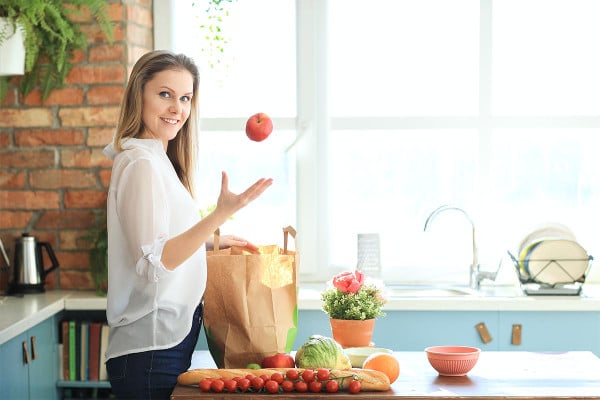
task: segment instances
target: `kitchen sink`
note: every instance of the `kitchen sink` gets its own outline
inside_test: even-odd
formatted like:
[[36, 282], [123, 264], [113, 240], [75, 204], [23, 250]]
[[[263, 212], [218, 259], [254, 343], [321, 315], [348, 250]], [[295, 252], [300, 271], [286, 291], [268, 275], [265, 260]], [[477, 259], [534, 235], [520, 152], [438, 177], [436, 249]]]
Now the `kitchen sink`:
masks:
[[389, 298], [424, 297], [514, 297], [521, 296], [522, 292], [517, 288], [513, 286], [497, 286], [483, 287], [479, 290], [472, 289], [467, 286], [454, 286], [409, 284], [407, 285], [392, 285], [386, 286], [387, 294]]

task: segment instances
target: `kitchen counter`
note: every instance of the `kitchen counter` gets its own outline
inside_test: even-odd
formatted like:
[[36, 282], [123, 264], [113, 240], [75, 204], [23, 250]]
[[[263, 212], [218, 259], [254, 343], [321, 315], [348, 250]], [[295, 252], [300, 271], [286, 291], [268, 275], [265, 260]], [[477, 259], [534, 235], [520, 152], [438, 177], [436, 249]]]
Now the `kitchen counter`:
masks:
[[[600, 311], [600, 285], [585, 286], [585, 296], [491, 296], [409, 297], [392, 297], [385, 306], [385, 311], [539, 311]], [[21, 297], [9, 296], [0, 296], [0, 345], [44, 320], [64, 310], [106, 310], [106, 298], [97, 296], [93, 291], [48, 291], [40, 294], [28, 294]], [[324, 285], [302, 285], [299, 292], [298, 306], [300, 310], [321, 310], [320, 293], [323, 289]]]
[[[400, 364], [401, 375], [388, 392], [364, 392], [350, 396], [354, 399], [376, 399], [394, 398], [407, 400], [432, 398], [439, 399], [463, 399], [467, 398], [488, 399], [600, 399], [600, 359], [590, 352], [540, 353], [525, 352], [489, 352], [483, 351], [476, 366], [464, 377], [441, 377], [429, 364], [424, 352], [398, 352], [394, 353]], [[247, 399], [249, 394], [225, 394], [203, 393], [196, 387], [178, 385], [171, 396], [171, 400], [236, 399]], [[192, 368], [215, 368], [208, 351], [196, 351], [192, 360]], [[277, 398], [282, 399], [348, 397], [347, 391], [336, 394], [278, 394]], [[257, 400], [274, 398], [269, 393], [250, 396]]]

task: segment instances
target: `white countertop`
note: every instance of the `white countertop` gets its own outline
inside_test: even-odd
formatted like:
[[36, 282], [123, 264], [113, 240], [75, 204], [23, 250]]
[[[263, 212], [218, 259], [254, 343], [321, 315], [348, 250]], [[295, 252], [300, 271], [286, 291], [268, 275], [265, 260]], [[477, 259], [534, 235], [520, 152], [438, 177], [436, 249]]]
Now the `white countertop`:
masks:
[[[494, 296], [460, 296], [438, 297], [398, 297], [390, 299], [385, 306], [385, 312], [400, 311], [595, 311], [600, 312], [600, 285], [585, 285], [583, 296], [505, 296], [501, 294]], [[0, 345], [4, 343], [43, 321], [64, 310], [106, 310], [106, 298], [98, 296], [94, 292], [84, 291], [48, 291], [40, 294], [27, 294], [22, 297], [0, 296]], [[300, 288], [298, 305], [300, 310], [321, 310], [320, 294], [324, 287], [323, 285], [304, 285]]]

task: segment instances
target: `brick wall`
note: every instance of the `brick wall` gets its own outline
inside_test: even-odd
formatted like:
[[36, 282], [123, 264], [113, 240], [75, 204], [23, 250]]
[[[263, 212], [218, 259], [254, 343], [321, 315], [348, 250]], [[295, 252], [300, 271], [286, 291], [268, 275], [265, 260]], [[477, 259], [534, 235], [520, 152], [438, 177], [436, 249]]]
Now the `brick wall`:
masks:
[[115, 24], [113, 44], [109, 44], [97, 25], [87, 16], [81, 17], [79, 21], [88, 38], [88, 49], [73, 55], [73, 67], [64, 88], [56, 91], [42, 104], [40, 91], [34, 91], [25, 98], [20, 98], [13, 85], [0, 107], [0, 236], [12, 262], [15, 240], [22, 232], [28, 232], [42, 241], [50, 242], [61, 266], [46, 278], [46, 289], [93, 289], [93, 283], [89, 271], [88, 245], [83, 238], [96, 224], [105, 207], [111, 163], [102, 153], [102, 149], [112, 138], [117, 121], [120, 102], [131, 66], [141, 55], [153, 48], [153, 29], [152, 0], [110, 0], [108, 6], [111, 19]]

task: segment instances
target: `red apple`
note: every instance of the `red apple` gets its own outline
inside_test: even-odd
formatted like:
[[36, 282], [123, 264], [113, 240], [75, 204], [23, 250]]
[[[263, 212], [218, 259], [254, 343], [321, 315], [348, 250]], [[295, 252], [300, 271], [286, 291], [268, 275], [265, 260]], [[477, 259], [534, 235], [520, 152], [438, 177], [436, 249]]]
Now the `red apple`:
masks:
[[270, 356], [264, 358], [261, 363], [261, 368], [295, 368], [295, 361], [293, 357], [288, 354], [284, 353], [277, 353], [277, 354]]
[[268, 115], [264, 113], [258, 113], [253, 115], [247, 120], [246, 127], [246, 133], [249, 139], [258, 142], [262, 141], [268, 137], [272, 133], [273, 127], [272, 121]]

